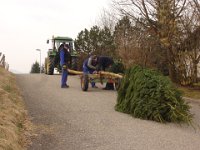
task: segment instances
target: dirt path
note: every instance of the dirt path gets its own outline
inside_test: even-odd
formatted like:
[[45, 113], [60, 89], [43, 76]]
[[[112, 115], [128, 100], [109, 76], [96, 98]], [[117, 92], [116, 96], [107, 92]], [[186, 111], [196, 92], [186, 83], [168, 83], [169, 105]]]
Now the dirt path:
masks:
[[[92, 89], [90, 88], [88, 92], [82, 92], [80, 88], [80, 82], [77, 76], [69, 76], [69, 81], [70, 89], [60, 89], [60, 76], [58, 75], [51, 76], [41, 75], [17, 75], [17, 81], [23, 93], [29, 114], [33, 118], [33, 122], [39, 127], [38, 136], [33, 139], [33, 143], [28, 150], [200, 150], [200, 133], [199, 129], [194, 130], [193, 128], [185, 125], [182, 126], [174, 124], [162, 124], [150, 121], [146, 121], [134, 118], [126, 114], [115, 112], [114, 107], [116, 103], [116, 92], [112, 91], [106, 91], [99, 89]], [[195, 113], [195, 122], [200, 124], [200, 107], [199, 103], [192, 103], [192, 112]]]

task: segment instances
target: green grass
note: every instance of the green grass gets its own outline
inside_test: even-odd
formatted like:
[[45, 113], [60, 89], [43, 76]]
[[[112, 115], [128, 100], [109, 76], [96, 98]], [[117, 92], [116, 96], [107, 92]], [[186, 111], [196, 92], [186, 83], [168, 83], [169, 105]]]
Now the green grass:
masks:
[[11, 85], [6, 85], [2, 87], [4, 88], [3, 89], [9, 93], [11, 93], [12, 90]]

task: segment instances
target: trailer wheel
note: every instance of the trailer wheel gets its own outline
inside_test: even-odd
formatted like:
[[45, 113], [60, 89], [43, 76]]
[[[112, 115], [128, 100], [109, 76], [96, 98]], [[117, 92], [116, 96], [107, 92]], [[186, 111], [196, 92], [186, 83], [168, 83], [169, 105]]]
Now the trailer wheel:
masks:
[[89, 78], [87, 74], [83, 74], [81, 78], [81, 87], [83, 91], [87, 91], [88, 90], [89, 82]]
[[121, 79], [119, 77], [117, 80], [116, 78], [115, 85], [115, 89], [118, 91], [120, 87], [121, 83]]

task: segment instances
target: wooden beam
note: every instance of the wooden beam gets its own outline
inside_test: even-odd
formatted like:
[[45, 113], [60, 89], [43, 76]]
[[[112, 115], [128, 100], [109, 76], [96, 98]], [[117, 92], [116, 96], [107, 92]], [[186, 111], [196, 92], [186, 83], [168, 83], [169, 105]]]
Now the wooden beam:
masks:
[[68, 69], [68, 72], [72, 74], [78, 75], [82, 75], [84, 73], [80, 71], [76, 71], [74, 70]]
[[[117, 74], [110, 72], [100, 71], [97, 75], [99, 74], [109, 78], [109, 77], [116, 78], [123, 78], [123, 75]], [[81, 75], [84, 73], [80, 71], [76, 71], [74, 70], [68, 69], [68, 72], [72, 74]]]
[[108, 72], [100, 71], [99, 73], [102, 75], [109, 76], [107, 77], [111, 76], [109, 77], [119, 78], [123, 78], [123, 76], [119, 74], [111, 73], [113, 72]]

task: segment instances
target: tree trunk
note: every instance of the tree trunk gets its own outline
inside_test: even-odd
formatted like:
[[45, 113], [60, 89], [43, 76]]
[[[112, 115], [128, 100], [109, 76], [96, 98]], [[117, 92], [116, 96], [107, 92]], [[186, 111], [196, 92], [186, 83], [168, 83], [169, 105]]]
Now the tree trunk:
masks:
[[168, 47], [167, 52], [168, 66], [169, 72], [169, 76], [172, 81], [172, 82], [177, 83], [181, 82], [178, 80], [177, 79], [177, 75], [175, 66], [175, 62], [174, 57], [176, 56], [173, 56], [173, 52], [172, 54], [170, 47]]
[[193, 76], [193, 83], [197, 83], [198, 81], [198, 76], [197, 78], [198, 70], [198, 63], [195, 62], [197, 61], [193, 61], [193, 67], [194, 71]]
[[172, 82], [176, 83], [180, 83], [179, 79], [178, 81], [177, 79], [177, 75], [176, 70], [174, 66], [174, 65], [171, 64], [173, 63], [169, 63], [169, 76], [172, 81]]

